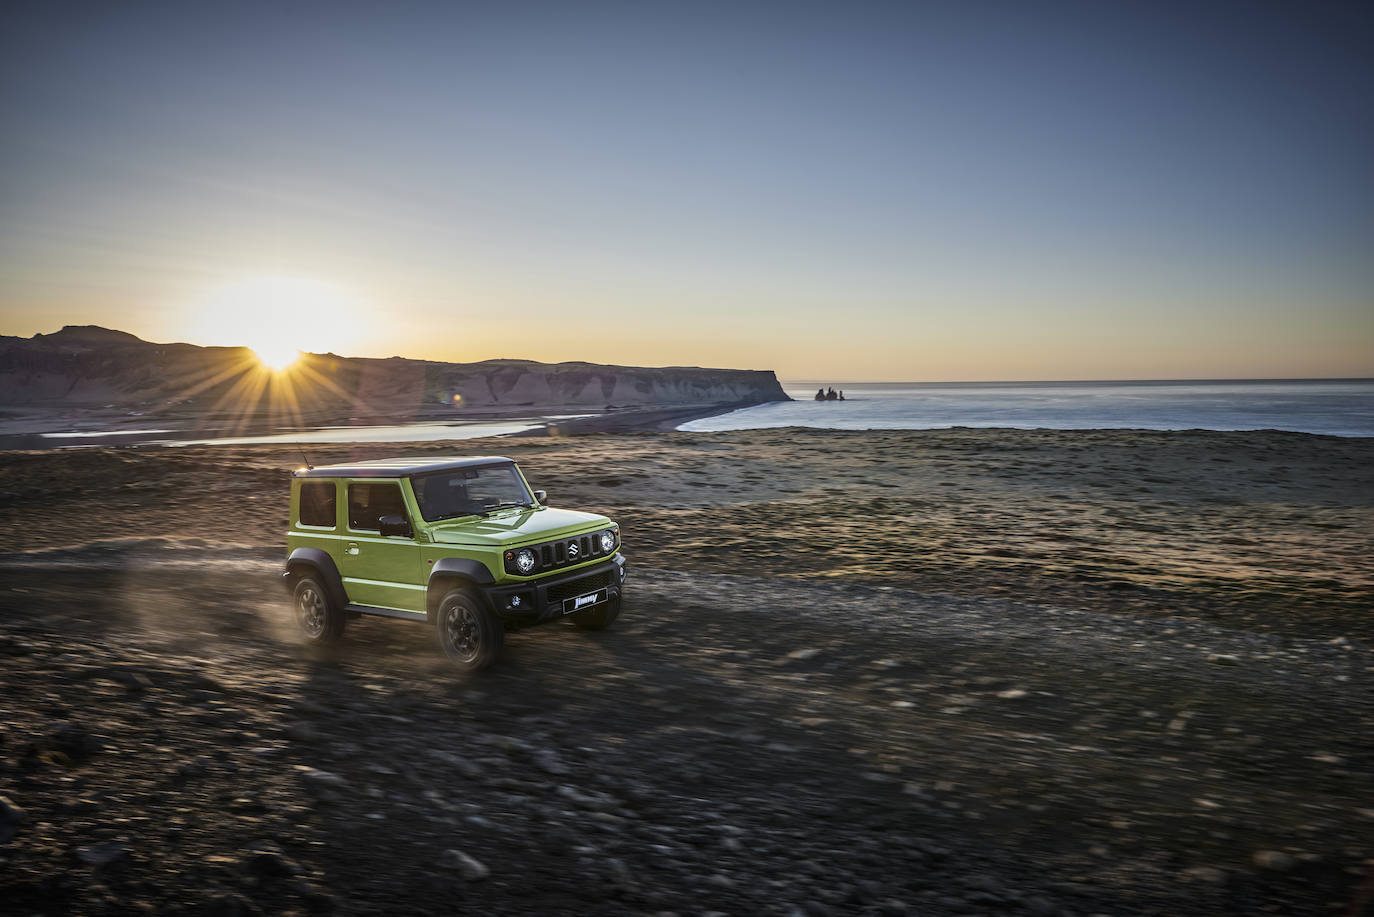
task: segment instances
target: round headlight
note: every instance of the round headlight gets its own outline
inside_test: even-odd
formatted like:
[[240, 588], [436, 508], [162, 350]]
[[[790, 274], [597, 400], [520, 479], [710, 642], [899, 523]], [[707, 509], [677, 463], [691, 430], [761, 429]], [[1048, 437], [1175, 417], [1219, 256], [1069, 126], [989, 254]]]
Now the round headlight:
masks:
[[609, 552], [613, 550], [615, 546], [615, 536], [612, 531], [608, 530], [600, 533], [600, 545], [602, 552]]
[[534, 570], [535, 564], [535, 557], [532, 551], [525, 549], [521, 549], [516, 555], [514, 560], [517, 571], [522, 574], [528, 574]]

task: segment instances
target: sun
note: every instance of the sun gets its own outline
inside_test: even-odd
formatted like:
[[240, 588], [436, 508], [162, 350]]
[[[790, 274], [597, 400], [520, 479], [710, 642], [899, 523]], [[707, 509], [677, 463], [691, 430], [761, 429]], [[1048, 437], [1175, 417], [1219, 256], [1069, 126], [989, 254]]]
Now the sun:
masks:
[[273, 344], [259, 344], [250, 348], [257, 359], [266, 368], [276, 373], [284, 372], [300, 359], [302, 351], [293, 347], [289, 343]]
[[249, 348], [263, 366], [275, 372], [287, 371], [306, 351], [320, 352], [346, 346], [341, 335], [356, 327], [360, 311], [356, 297], [345, 287], [310, 278], [281, 275], [256, 275], [239, 279], [212, 290], [196, 306], [194, 336], [208, 343]]

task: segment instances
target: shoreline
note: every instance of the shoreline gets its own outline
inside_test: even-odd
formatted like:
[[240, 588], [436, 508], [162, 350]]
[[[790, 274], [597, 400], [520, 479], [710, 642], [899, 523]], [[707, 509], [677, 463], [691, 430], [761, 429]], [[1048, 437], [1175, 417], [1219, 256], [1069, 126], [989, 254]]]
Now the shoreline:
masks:
[[[301, 442], [312, 448], [390, 444], [402, 448], [488, 439], [526, 439], [627, 434], [680, 433], [684, 435], [715, 436], [752, 433], [865, 435], [966, 433], [1007, 434], [1130, 434], [1189, 435], [1222, 434], [1305, 437], [1336, 441], [1371, 441], [1374, 437], [1264, 427], [1240, 429], [1223, 429], [1207, 427], [1077, 427], [944, 425], [940, 426], [852, 428], [802, 425], [729, 428], [717, 430], [679, 430], [680, 425], [750, 407], [757, 403], [726, 403], [722, 404], [639, 408], [571, 415], [548, 412], [534, 415], [527, 411], [499, 411], [388, 424], [335, 421], [286, 430], [258, 425], [242, 430], [161, 428], [128, 430], [110, 429], [13, 432], [13, 426], [0, 420], [0, 453], [51, 452], [79, 449], [120, 448], [280, 447], [291, 448]], [[389, 438], [349, 438], [344, 431], [378, 431], [450, 427], [455, 431], [504, 423], [529, 425], [527, 429], [452, 436], [437, 435]], [[338, 436], [318, 437], [324, 431], [339, 431]]]
[[[57, 414], [48, 421], [32, 416], [0, 420], [0, 452], [61, 450], [70, 448], [159, 446], [164, 448], [212, 445], [224, 446], [289, 444], [292, 436], [336, 429], [342, 431], [338, 440], [307, 439], [310, 445], [351, 443], [342, 430], [380, 430], [452, 425], [455, 434], [468, 426], [507, 423], [529, 423], [530, 429], [506, 433], [393, 440], [397, 442], [439, 442], [498, 436], [528, 437], [671, 431], [682, 423], [726, 413], [762, 402], [730, 402], [724, 403], [607, 409], [576, 414], [576, 406], [557, 405], [479, 410], [421, 412], [426, 415], [388, 424], [383, 418], [314, 417], [307, 423], [287, 429], [272, 425], [272, 418], [258, 417], [230, 429], [223, 420], [190, 415], [121, 416], [83, 413]], [[91, 425], [87, 430], [72, 428]]]
[[[846, 430], [860, 432], [979, 429], [991, 430], [1288, 432], [1348, 439], [1374, 439], [1374, 421], [1367, 409], [1374, 385], [1357, 379], [1353, 387], [1330, 389], [1330, 380], [1307, 380], [1317, 395], [1287, 389], [1238, 395], [1232, 382], [1224, 394], [1153, 395], [1143, 399], [1104, 392], [1080, 397], [1048, 396], [1041, 391], [1065, 387], [1058, 383], [990, 397], [908, 393], [889, 398], [876, 386], [849, 390], [845, 403], [809, 399], [747, 395], [737, 400], [720, 400], [722, 393], [681, 388], [652, 394], [646, 403], [567, 399], [555, 391], [523, 402], [513, 396], [499, 404], [400, 400], [388, 407], [358, 403], [287, 408], [279, 402], [244, 411], [187, 404], [54, 404], [0, 405], [0, 451], [106, 447], [368, 442], [435, 442], [503, 435], [524, 438], [675, 431], [698, 433], [774, 429]], [[965, 391], [989, 384], [959, 384]]]

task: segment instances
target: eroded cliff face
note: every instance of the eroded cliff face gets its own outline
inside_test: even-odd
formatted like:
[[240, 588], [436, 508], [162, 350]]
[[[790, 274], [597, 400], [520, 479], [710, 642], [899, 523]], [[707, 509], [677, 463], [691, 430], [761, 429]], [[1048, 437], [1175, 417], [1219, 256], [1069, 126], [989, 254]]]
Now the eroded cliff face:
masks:
[[788, 400], [772, 372], [691, 368], [647, 368], [582, 364], [512, 364], [500, 361], [440, 371], [436, 385], [426, 385], [438, 395], [448, 392], [457, 393], [464, 403], [476, 405], [550, 404], [591, 407], [645, 405], [707, 404], [728, 402]]
[[285, 376], [274, 376], [262, 369], [247, 349], [151, 343], [125, 333], [94, 327], [67, 327], [54, 334], [26, 338], [0, 337], [0, 405], [144, 409], [230, 409], [246, 400], [267, 401], [289, 394], [298, 413], [346, 413], [390, 418], [398, 412], [568, 408], [587, 409], [752, 403], [788, 400], [772, 371], [675, 367], [653, 368], [575, 363], [546, 364], [519, 360], [496, 360], [470, 364], [441, 363], [400, 358], [370, 359], [309, 354]]

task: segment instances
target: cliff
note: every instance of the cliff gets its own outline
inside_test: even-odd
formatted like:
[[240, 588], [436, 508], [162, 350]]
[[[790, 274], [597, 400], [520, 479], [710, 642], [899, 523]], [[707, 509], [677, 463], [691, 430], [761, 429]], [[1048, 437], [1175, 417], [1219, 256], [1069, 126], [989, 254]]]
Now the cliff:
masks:
[[345, 358], [332, 354], [307, 354], [283, 376], [263, 371], [249, 349], [146, 342], [128, 333], [91, 326], [68, 326], [55, 333], [25, 338], [0, 336], [0, 405], [183, 412], [281, 410], [307, 418], [347, 415], [350, 420], [394, 420], [406, 417], [549, 409], [601, 410], [611, 408], [757, 403], [788, 400], [773, 372], [691, 367], [648, 368], [575, 362], [551, 364], [520, 360], [494, 360], [465, 364], [404, 359]]

